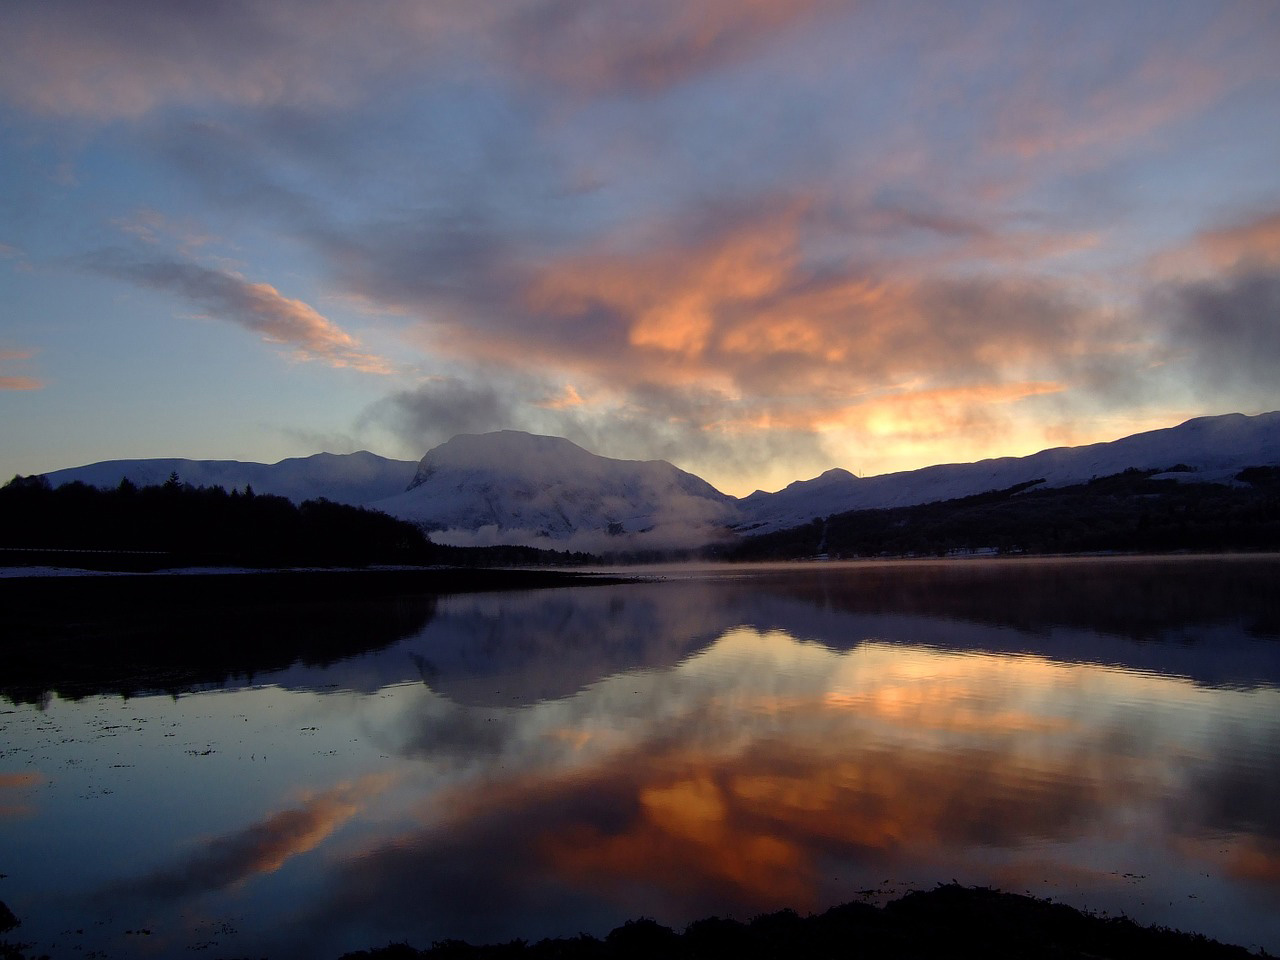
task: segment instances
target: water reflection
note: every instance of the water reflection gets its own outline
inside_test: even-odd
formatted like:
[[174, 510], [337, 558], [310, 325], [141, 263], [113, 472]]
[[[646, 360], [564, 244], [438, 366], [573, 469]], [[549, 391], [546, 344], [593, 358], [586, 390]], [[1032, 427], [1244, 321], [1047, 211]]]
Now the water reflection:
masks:
[[[497, 706], [564, 697], [620, 670], [669, 667], [739, 625], [779, 631], [841, 650], [870, 640], [1003, 653], [1033, 653], [1057, 660], [1108, 663], [1143, 671], [1182, 675], [1212, 685], [1280, 684], [1280, 604], [1273, 585], [1280, 580], [1280, 561], [1269, 558], [1210, 558], [1051, 560], [790, 566], [782, 568], [710, 568], [693, 577], [684, 571], [660, 570], [662, 582], [523, 593], [457, 595], [439, 598], [431, 619], [412, 644], [323, 673], [323, 681], [366, 690], [404, 677], [406, 649], [422, 682], [462, 704]], [[309, 673], [286, 681], [304, 686], [321, 681]]]
[[[492, 921], [493, 890], [522, 923], [545, 924], [549, 886], [572, 901], [589, 891], [618, 907], [683, 922], [710, 913], [746, 915], [785, 905], [811, 911], [889, 878], [952, 878], [1026, 888], [1065, 877], [1096, 906], [1125, 885], [1123, 874], [1145, 874], [1146, 893], [1120, 896], [1113, 906], [1140, 915], [1144, 899], [1208, 895], [1204, 872], [1242, 881], [1237, 863], [1273, 865], [1280, 698], [1274, 690], [1210, 693], [1190, 682], [1099, 667], [869, 643], [841, 653], [781, 633], [739, 628], [672, 670], [615, 676], [567, 700], [488, 717], [470, 727], [427, 719], [404, 741], [409, 755], [464, 767], [480, 752], [490, 758], [483, 773], [433, 797], [422, 830], [364, 850], [337, 873], [324, 915], [381, 912], [389, 923], [420, 900], [424, 878], [454, 924], [477, 936]], [[1237, 807], [1227, 819], [1201, 800], [1227, 790]], [[1192, 848], [1211, 836], [1228, 856]], [[573, 917], [560, 914], [550, 924], [563, 930]]]
[[[68, 928], [89, 929], [74, 945], [128, 955], [147, 952], [120, 932], [146, 924], [159, 953], [217, 940], [220, 952], [319, 957], [396, 940], [496, 939], [602, 933], [626, 918], [647, 914], [676, 927], [710, 914], [745, 916], [785, 906], [814, 911], [872, 889], [894, 892], [947, 880], [993, 885], [1280, 950], [1280, 694], [1274, 559], [857, 566], [678, 575], [665, 582], [439, 598], [412, 637], [322, 669], [299, 664], [258, 678], [270, 685], [167, 699], [58, 701], [0, 716], [9, 746], [0, 757], [0, 860], [14, 867], [2, 896], [24, 919], [23, 935], [46, 944]], [[72, 884], [66, 862], [92, 864]]]

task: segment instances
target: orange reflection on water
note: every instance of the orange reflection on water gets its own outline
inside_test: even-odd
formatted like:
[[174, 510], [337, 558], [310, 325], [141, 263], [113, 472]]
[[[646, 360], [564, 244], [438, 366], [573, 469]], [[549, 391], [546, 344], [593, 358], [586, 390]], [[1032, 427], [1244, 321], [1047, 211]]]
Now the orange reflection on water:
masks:
[[[40, 772], [25, 771], [0, 773], [0, 790], [24, 790], [39, 786], [46, 782], [46, 777]], [[11, 802], [6, 794], [0, 792], [0, 819], [20, 819], [33, 816], [37, 810], [34, 806], [25, 802]]]
[[[715, 914], [744, 917], [784, 907], [813, 912], [896, 878], [931, 883], [952, 878], [1044, 892], [1045, 881], [1127, 896], [1138, 873], [1153, 887], [1204, 874], [1211, 851], [1182, 847], [1182, 839], [1229, 830], [1234, 859], [1215, 873], [1260, 889], [1274, 872], [1265, 790], [1236, 788], [1262, 775], [1247, 758], [1270, 757], [1280, 694], [1270, 687], [1249, 691], [1213, 689], [1183, 679], [1093, 663], [868, 641], [841, 650], [776, 631], [736, 628], [702, 651], [668, 668], [617, 674], [564, 698], [483, 715], [483, 724], [450, 720], [442, 729], [459, 731], [457, 741], [419, 737], [434, 765], [453, 755], [468, 773], [433, 792], [416, 833], [369, 850], [351, 865], [352, 888], [394, 897], [393, 879], [440, 873], [453, 910], [472, 910], [495, 890], [541, 903], [531, 883], [674, 922]], [[479, 748], [490, 760], [472, 764]]]
[[[579, 886], [625, 888], [640, 881], [671, 892], [718, 889], [729, 899], [761, 909], [782, 904], [816, 910], [823, 862], [833, 857], [866, 865], [921, 862], [946, 852], [977, 846], [1010, 850], [1046, 841], [1069, 843], [1113, 810], [1151, 798], [1154, 787], [1133, 774], [1147, 769], [1131, 755], [1140, 730], [1115, 735], [1120, 720], [1106, 705], [1091, 715], [1080, 712], [1078, 698], [1108, 685], [1077, 674], [1102, 668], [1055, 664], [1034, 658], [1001, 658], [869, 645], [844, 655], [778, 635], [764, 636], [745, 631], [722, 639], [719, 652], [733, 651], [735, 668], [721, 671], [732, 692], [715, 683], [716, 651], [681, 668], [689, 674], [708, 669], [713, 680], [685, 708], [697, 718], [702, 737], [677, 739], [641, 733], [631, 749], [597, 756], [589, 768], [539, 781], [538, 793], [550, 791], [562, 811], [588, 808], [582, 797], [608, 793], [613, 816], [599, 820], [554, 817], [540, 825], [536, 846], [553, 870]], [[1133, 694], [1130, 680], [1115, 685], [1125, 696]]]

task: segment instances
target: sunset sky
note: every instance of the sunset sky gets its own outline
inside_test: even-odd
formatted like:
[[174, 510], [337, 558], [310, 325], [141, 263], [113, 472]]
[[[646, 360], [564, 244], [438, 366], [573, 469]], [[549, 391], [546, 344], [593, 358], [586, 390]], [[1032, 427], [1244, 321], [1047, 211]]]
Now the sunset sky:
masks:
[[0, 477], [36, 473], [111, 458], [172, 456], [258, 460], [363, 449], [410, 460], [456, 433], [512, 428], [564, 436], [608, 457], [668, 460], [739, 496], [841, 466], [865, 475], [1109, 439], [1203, 415], [1280, 409], [1280, 5], [1273, 0], [922, 3], [839, 0], [203, 0], [4, 0], [0, 19]]

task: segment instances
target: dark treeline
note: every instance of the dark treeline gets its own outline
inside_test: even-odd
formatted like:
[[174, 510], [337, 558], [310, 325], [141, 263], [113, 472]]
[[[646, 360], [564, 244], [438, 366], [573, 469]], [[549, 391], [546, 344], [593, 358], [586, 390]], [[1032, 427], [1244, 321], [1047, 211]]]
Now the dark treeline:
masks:
[[[138, 487], [126, 480], [107, 491], [77, 482], [53, 488], [41, 477], [16, 477], [0, 490], [0, 545], [4, 563], [39, 563], [131, 569], [194, 565], [267, 567], [390, 564], [473, 566], [579, 564], [593, 560], [590, 556], [517, 547], [459, 548], [435, 544], [415, 525], [377, 511], [316, 499], [297, 505], [281, 496], [255, 494], [250, 486], [243, 491], [185, 485], [175, 474], [162, 486]], [[76, 557], [61, 556], [59, 551], [80, 551]]]
[[1147, 552], [1246, 550], [1280, 550], [1280, 470], [1273, 467], [1250, 467], [1238, 475], [1241, 486], [1151, 479], [1156, 472], [1132, 470], [1069, 487], [1039, 490], [1031, 483], [963, 498], [899, 508], [860, 510], [836, 515], [794, 528], [751, 538], [729, 548], [723, 558], [734, 560], [790, 559], [824, 554], [830, 557], [933, 556], [993, 549], [1001, 553], [1061, 554], [1108, 551]]

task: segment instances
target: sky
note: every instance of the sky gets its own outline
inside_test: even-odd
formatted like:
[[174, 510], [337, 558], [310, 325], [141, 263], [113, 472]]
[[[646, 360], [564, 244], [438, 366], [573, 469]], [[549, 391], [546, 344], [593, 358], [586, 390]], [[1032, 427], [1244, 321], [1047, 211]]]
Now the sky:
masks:
[[1203, 415], [1280, 409], [1280, 5], [1272, 0], [916, 3], [912, 0], [440, 0], [8, 0], [0, 5], [0, 476], [24, 475], [122, 457], [263, 460], [360, 449], [408, 460], [456, 434], [512, 428], [566, 437], [603, 456], [669, 460], [735, 495], [777, 488], [837, 466], [865, 475], [1118, 438]]

